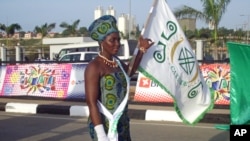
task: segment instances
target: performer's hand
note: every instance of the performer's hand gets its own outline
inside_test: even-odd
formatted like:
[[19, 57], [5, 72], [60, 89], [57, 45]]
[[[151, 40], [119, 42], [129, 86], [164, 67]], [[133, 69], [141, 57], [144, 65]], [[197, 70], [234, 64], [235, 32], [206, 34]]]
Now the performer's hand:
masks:
[[151, 39], [145, 38], [143, 38], [140, 34], [139, 41], [139, 46], [140, 50], [145, 50], [145, 51], [153, 45], [154, 43]]
[[96, 132], [98, 140], [99, 141], [109, 141], [109, 140], [104, 130], [104, 128], [102, 124], [98, 124], [100, 125], [96, 125], [94, 128]]

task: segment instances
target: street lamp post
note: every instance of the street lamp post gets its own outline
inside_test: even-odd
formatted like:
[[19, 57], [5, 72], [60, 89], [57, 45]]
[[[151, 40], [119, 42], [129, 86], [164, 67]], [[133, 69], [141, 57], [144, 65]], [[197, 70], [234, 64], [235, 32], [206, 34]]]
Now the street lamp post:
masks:
[[250, 15], [240, 15], [243, 16], [247, 16], [248, 20], [247, 18], [248, 22], [247, 20], [247, 45], [249, 42], [249, 32], [250, 28], [249, 30], [250, 25], [249, 27], [250, 21]]
[[131, 24], [131, 0], [129, 0], [129, 28], [128, 32], [129, 30], [128, 37], [130, 39], [131, 39], [130, 35], [131, 37], [130, 31], [131, 33], [131, 27], [132, 29]]

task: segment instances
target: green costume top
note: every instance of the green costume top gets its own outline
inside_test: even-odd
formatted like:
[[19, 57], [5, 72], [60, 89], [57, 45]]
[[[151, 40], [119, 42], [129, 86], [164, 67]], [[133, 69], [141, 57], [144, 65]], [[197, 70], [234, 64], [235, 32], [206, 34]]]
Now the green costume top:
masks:
[[[109, 74], [104, 75], [101, 79], [100, 83], [100, 87], [101, 89], [99, 99], [109, 112], [113, 114], [124, 98], [127, 92], [127, 84], [125, 76], [123, 72], [121, 71], [122, 72], [117, 72]], [[117, 127], [118, 137], [119, 135], [119, 141], [130, 141], [129, 123], [129, 119], [127, 115], [127, 113], [128, 105], [127, 104], [122, 115], [119, 120]], [[94, 141], [97, 140], [97, 139], [93, 124], [89, 117], [89, 129], [91, 137]], [[109, 126], [109, 122], [103, 114], [101, 114], [102, 118], [102, 122], [104, 126], [106, 134], [107, 133], [108, 133]]]

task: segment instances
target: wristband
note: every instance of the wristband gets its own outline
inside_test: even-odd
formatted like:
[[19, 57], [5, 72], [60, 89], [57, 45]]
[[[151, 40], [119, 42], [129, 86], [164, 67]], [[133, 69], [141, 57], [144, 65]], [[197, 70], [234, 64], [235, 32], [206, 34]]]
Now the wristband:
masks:
[[143, 52], [141, 53], [146, 53], [147, 50], [145, 48], [141, 47], [138, 49]]

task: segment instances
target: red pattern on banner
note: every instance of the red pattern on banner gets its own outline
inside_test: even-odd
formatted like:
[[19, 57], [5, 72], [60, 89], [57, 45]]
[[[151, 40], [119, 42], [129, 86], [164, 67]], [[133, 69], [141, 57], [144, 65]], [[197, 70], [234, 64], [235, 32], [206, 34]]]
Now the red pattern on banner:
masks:
[[215, 104], [228, 105], [230, 104], [230, 68], [229, 64], [226, 64], [216, 63], [214, 64], [204, 64], [200, 66], [203, 76], [208, 86], [214, 90], [215, 91], [214, 96], [214, 102]]
[[3, 86], [2, 87], [1, 95], [8, 96], [17, 96], [22, 95], [35, 96], [46, 97], [61, 98], [65, 98], [67, 95], [67, 91], [69, 83], [69, 75], [67, 76], [66, 77], [65, 73], [70, 74], [71, 70], [71, 64], [63, 64], [65, 65], [57, 64], [50, 64], [49, 66], [45, 64], [25, 64], [21, 65], [10, 65], [6, 66], [6, 72]]
[[[202, 64], [200, 67], [202, 73], [205, 81], [208, 86], [214, 90], [214, 102], [215, 104], [224, 105], [229, 105], [230, 103], [230, 68], [229, 64], [223, 64], [217, 63], [215, 64]], [[148, 78], [144, 77], [146, 76], [139, 75], [138, 77], [138, 81], [139, 83], [136, 89], [135, 93], [134, 100], [140, 102], [173, 102], [173, 100], [171, 96], [160, 88], [156, 89], [157, 88], [152, 88], [152, 83], [154, 83], [153, 81]]]

